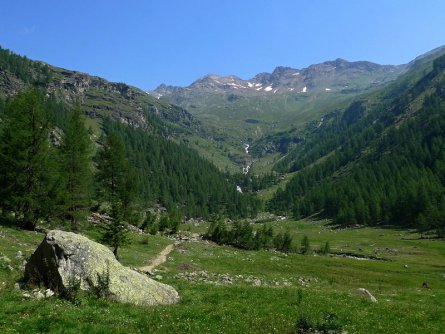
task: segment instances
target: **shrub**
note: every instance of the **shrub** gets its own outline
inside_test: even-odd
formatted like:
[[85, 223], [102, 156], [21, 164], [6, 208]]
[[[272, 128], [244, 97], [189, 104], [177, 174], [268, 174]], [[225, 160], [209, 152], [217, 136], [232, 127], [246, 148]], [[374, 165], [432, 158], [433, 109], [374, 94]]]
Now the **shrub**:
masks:
[[326, 241], [326, 242], [323, 248], [322, 249], [322, 254], [324, 255], [328, 255], [330, 252], [330, 246], [329, 241]]
[[329, 334], [339, 334], [343, 332], [343, 327], [339, 321], [338, 317], [332, 313], [323, 313], [321, 320], [317, 320], [304, 310], [299, 313], [300, 314], [295, 324], [295, 333], [302, 334], [316, 333]]
[[108, 264], [106, 270], [103, 271], [102, 274], [97, 273], [97, 283], [92, 289], [93, 294], [98, 298], [105, 298], [109, 297], [110, 293], [109, 287], [110, 283], [109, 265], [108, 267]]
[[306, 255], [306, 254], [310, 253], [310, 243], [309, 239], [307, 235], [304, 235], [302, 240], [301, 242], [301, 246], [300, 250], [302, 254]]
[[80, 278], [76, 276], [74, 272], [71, 272], [71, 273], [68, 279], [67, 286], [65, 289], [63, 289], [60, 295], [62, 298], [67, 300], [74, 304], [79, 305], [80, 303], [80, 292], [81, 280]]

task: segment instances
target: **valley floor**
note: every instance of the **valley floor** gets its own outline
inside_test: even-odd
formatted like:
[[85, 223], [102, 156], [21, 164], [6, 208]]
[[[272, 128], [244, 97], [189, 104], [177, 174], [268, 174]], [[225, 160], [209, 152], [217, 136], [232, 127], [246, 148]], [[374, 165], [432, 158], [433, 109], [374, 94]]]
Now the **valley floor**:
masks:
[[[20, 231], [7, 227], [0, 227], [0, 333], [43, 332], [70, 333], [293, 333], [300, 314], [307, 314], [314, 319], [321, 319], [332, 313], [347, 333], [442, 333], [445, 319], [445, 244], [443, 240], [423, 239], [416, 233], [402, 230], [375, 228], [333, 229], [323, 221], [285, 221], [272, 223], [277, 231], [289, 229], [297, 242], [306, 234], [309, 238], [313, 250], [318, 250], [329, 240], [332, 253], [344, 255], [317, 255], [285, 254], [267, 251], [246, 251], [218, 245], [207, 241], [193, 239], [177, 243], [172, 252], [166, 255], [166, 261], [152, 269], [153, 278], [176, 287], [181, 297], [180, 303], [174, 306], [138, 307], [84, 297], [79, 306], [60, 299], [31, 300], [23, 297], [20, 291], [14, 290], [14, 284], [21, 276], [20, 267], [24, 259], [28, 258], [43, 238], [43, 234]], [[174, 241], [164, 237], [133, 234], [132, 243], [123, 249], [121, 255], [123, 264], [136, 267], [147, 265]], [[378, 302], [374, 304], [356, 292], [358, 288], [365, 288], [375, 296]], [[181, 231], [202, 232], [207, 226], [181, 225]], [[22, 251], [23, 257], [16, 257], [16, 251]], [[425, 281], [429, 288], [421, 287]], [[96, 237], [93, 230], [89, 237]]]

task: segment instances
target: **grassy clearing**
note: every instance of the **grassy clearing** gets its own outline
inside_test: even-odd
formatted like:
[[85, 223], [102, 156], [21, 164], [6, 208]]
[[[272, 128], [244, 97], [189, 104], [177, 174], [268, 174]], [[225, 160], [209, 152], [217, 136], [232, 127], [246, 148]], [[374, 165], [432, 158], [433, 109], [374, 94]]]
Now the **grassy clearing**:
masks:
[[[245, 251], [204, 241], [184, 242], [169, 255], [167, 262], [156, 269], [163, 282], [173, 285], [181, 294], [181, 302], [175, 306], [137, 307], [83, 297], [80, 307], [58, 299], [38, 301], [25, 299], [13, 289], [13, 283], [21, 277], [18, 270], [11, 271], [4, 264], [0, 264], [0, 281], [6, 283], [0, 292], [0, 331], [6, 333], [35, 332], [74, 333], [80, 332], [97, 333], [111, 332], [116, 333], [291, 333], [299, 313], [304, 312], [317, 319], [333, 312], [348, 333], [441, 333], [445, 317], [445, 243], [441, 240], [424, 240], [412, 231], [369, 228], [338, 230], [330, 228], [325, 221], [303, 221], [268, 222], [277, 230], [290, 230], [298, 244], [304, 234], [308, 236], [313, 250], [321, 247], [326, 241], [330, 242], [332, 252], [344, 252], [387, 259], [389, 261], [361, 260], [332, 256], [289, 254], [265, 251]], [[172, 241], [164, 237], [134, 235], [132, 243], [122, 249], [122, 259], [125, 265], [137, 266], [146, 264], [162, 249]], [[0, 227], [0, 251], [11, 259], [12, 266], [20, 265], [14, 253], [20, 249], [27, 258], [41, 240], [44, 235]], [[203, 271], [217, 280], [190, 280], [184, 274]], [[373, 304], [355, 292], [360, 287], [368, 289], [379, 301]], [[218, 279], [223, 276], [231, 277], [231, 283], [223, 284]], [[186, 226], [182, 229], [203, 230], [205, 226]], [[255, 286], [249, 278], [255, 278], [261, 282], [260, 286]], [[299, 305], [297, 295], [300, 288], [303, 298]], [[422, 288], [422, 282], [428, 282], [430, 289]], [[93, 230], [90, 237], [98, 236]]]

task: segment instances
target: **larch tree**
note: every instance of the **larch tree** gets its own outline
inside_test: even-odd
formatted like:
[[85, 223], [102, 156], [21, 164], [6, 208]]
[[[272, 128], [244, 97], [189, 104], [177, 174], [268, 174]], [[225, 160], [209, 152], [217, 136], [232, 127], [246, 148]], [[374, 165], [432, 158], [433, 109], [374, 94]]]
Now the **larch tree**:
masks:
[[0, 191], [1, 205], [3, 209], [14, 213], [18, 221], [23, 228], [34, 230], [39, 219], [47, 217], [50, 206], [52, 199], [49, 195], [54, 185], [54, 175], [52, 149], [49, 140], [49, 120], [44, 108], [44, 96], [39, 90], [29, 89], [17, 95], [7, 106], [3, 120], [0, 147]]
[[133, 180], [127, 180], [135, 177], [135, 173], [129, 173], [130, 165], [125, 156], [125, 149], [122, 140], [116, 132], [112, 132], [107, 135], [106, 140], [102, 148], [98, 153], [97, 170], [97, 177], [100, 187], [101, 198], [110, 204], [111, 208], [110, 214], [113, 221], [107, 226], [102, 238], [104, 242], [110, 245], [116, 258], [119, 259], [118, 252], [119, 247], [128, 242], [128, 231], [126, 217], [128, 210], [129, 202], [133, 197], [134, 187], [132, 186]]
[[79, 222], [86, 217], [91, 203], [92, 170], [91, 155], [91, 143], [84, 121], [80, 104], [77, 102], [69, 118], [61, 147], [61, 169], [63, 184], [63, 205], [65, 218], [69, 219], [71, 223], [71, 227], [75, 230], [79, 229]]

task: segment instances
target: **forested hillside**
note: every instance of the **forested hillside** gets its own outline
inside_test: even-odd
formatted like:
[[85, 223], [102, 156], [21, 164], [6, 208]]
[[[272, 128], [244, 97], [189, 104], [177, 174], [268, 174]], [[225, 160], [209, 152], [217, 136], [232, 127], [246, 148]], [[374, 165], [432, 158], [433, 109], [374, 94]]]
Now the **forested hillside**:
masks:
[[284, 190], [279, 190], [269, 204], [269, 209], [275, 212], [292, 212], [295, 217], [308, 216], [316, 213], [332, 217], [336, 223], [343, 225], [364, 224], [370, 225], [387, 224], [415, 227], [423, 231], [433, 230], [443, 237], [445, 226], [445, 74], [445, 55], [434, 60], [432, 69], [414, 80], [411, 73], [377, 94], [371, 95], [353, 103], [345, 112], [337, 114], [325, 128], [315, 132], [303, 143], [275, 166], [278, 171], [293, 171], [297, 173]]
[[78, 72], [55, 67], [41, 62], [28, 59], [0, 47], [0, 96], [6, 97], [14, 95], [26, 88], [35, 87], [41, 88], [53, 98], [72, 106], [78, 100], [82, 105], [85, 113], [94, 123], [101, 122], [107, 117], [137, 127], [141, 127], [150, 131], [155, 128], [162, 133], [164, 137], [198, 132], [201, 131], [199, 123], [184, 109], [171, 104], [160, 101], [141, 90], [123, 83], [113, 83], [101, 78]]
[[[262, 205], [254, 196], [237, 193], [235, 182], [189, 148], [170, 139], [175, 134], [194, 131], [199, 125], [181, 108], [156, 102], [152, 97], [142, 95], [141, 91], [125, 85], [108, 83], [102, 79], [72, 72], [66, 73], [42, 63], [32, 61], [0, 48], [0, 209], [3, 214], [13, 213], [22, 226], [33, 230], [39, 220], [52, 221], [71, 221], [73, 230], [79, 228], [78, 224], [94, 209], [117, 215], [119, 219], [138, 224], [148, 208], [159, 205], [175, 215], [175, 220], [184, 217], [208, 217], [213, 214], [235, 218], [255, 215]], [[93, 100], [90, 94], [93, 90], [99, 93]], [[85, 86], [77, 86], [83, 82]]]
[[189, 217], [207, 217], [212, 213], [222, 214], [233, 218], [238, 217], [255, 216], [260, 208], [260, 202], [251, 195], [243, 195], [236, 191], [236, 186], [230, 176], [222, 174], [214, 165], [198, 156], [198, 154], [185, 146], [166, 140], [159, 136], [150, 135], [142, 129], [135, 129], [123, 124], [107, 120], [104, 124], [104, 130], [106, 134], [112, 132], [118, 133], [123, 140], [129, 161], [136, 167], [141, 185], [141, 194], [144, 200], [151, 204], [158, 203], [168, 208], [177, 207], [184, 214]]

